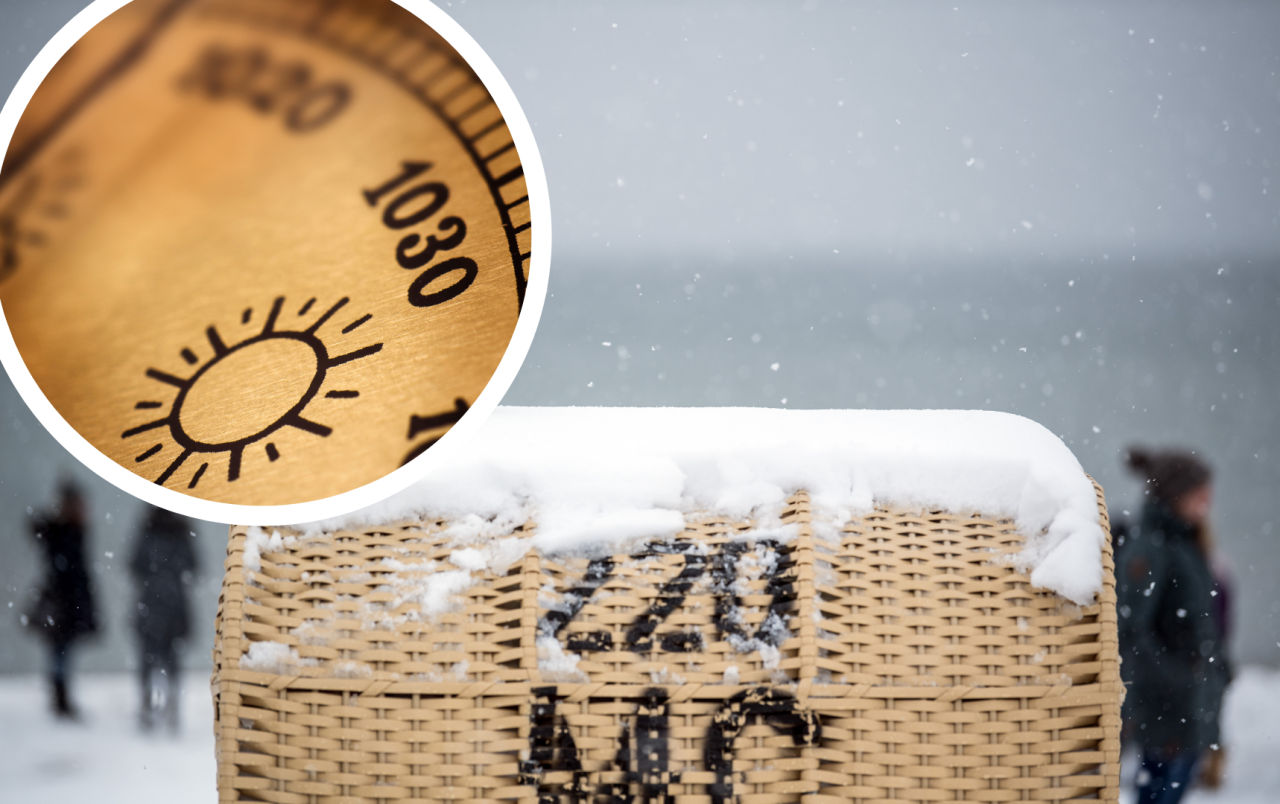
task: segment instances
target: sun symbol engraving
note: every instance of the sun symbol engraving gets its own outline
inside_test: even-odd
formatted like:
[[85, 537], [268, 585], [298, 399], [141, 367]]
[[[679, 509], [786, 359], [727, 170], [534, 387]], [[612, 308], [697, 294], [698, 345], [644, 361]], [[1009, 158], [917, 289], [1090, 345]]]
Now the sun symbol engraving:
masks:
[[[344, 296], [303, 329], [281, 329], [279, 320], [285, 299], [277, 297], [261, 330], [229, 346], [213, 324], [204, 331], [213, 355], [203, 363], [192, 348], [183, 348], [179, 354], [188, 365], [198, 367], [187, 379], [155, 368], [147, 368], [146, 377], [179, 389], [165, 417], [125, 430], [121, 437], [126, 439], [165, 428], [181, 451], [154, 481], [162, 486], [195, 454], [228, 453], [227, 481], [239, 479], [245, 447], [262, 441], [287, 426], [321, 437], [329, 437], [333, 428], [305, 417], [304, 410], [320, 392], [330, 370], [380, 352], [381, 342], [333, 356], [317, 332], [350, 301]], [[138, 464], [163, 451], [164, 443], [156, 443], [134, 458]], [[194, 489], [210, 465], [206, 460], [194, 471], [186, 488]], [[328, 390], [324, 397], [334, 399], [357, 398], [358, 390]], [[367, 313], [345, 326], [340, 333], [349, 334], [373, 317]], [[263, 448], [268, 460], [274, 462], [281, 456], [274, 442], [268, 441]], [[163, 401], [139, 401], [134, 409], [143, 410], [165, 408]], [[317, 299], [311, 298], [297, 312], [298, 317], [307, 317]], [[251, 324], [253, 309], [248, 307], [241, 315], [241, 326]]]

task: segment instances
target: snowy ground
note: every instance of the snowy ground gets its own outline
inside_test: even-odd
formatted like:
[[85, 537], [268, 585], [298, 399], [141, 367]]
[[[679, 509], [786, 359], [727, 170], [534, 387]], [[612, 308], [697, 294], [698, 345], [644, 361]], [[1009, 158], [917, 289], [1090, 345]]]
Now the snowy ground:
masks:
[[182, 719], [177, 736], [162, 730], [143, 735], [138, 728], [138, 693], [134, 677], [126, 674], [87, 675], [74, 679], [73, 696], [82, 714], [79, 723], [56, 722], [48, 712], [48, 692], [42, 678], [32, 675], [0, 677], [0, 801], [45, 804], [92, 801], [96, 804], [203, 804], [217, 801], [212, 706], [206, 670], [188, 672], [182, 698]]
[[[75, 695], [84, 714], [80, 723], [57, 723], [46, 713], [46, 691], [40, 678], [31, 675], [0, 677], [0, 801], [33, 804], [92, 801], [96, 804], [162, 804], [216, 801], [212, 708], [203, 673], [190, 673], [183, 701], [183, 724], [175, 738], [163, 732], [144, 736], [136, 727], [136, 693], [132, 676], [114, 674], [79, 677]], [[1226, 785], [1216, 793], [1196, 790], [1184, 799], [1184, 804], [1274, 804], [1280, 800], [1280, 671], [1253, 667], [1244, 669], [1229, 693], [1225, 722], [1229, 752]], [[1132, 803], [1131, 788], [1122, 793], [1122, 804]]]

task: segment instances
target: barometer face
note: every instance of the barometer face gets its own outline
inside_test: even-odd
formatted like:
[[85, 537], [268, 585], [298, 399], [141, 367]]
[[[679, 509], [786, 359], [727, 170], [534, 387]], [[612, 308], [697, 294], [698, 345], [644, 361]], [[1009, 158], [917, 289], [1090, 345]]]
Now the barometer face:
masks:
[[0, 303], [20, 359], [49, 406], [93, 448], [146, 482], [207, 502], [277, 507], [330, 498], [379, 480], [425, 452], [473, 407], [507, 354], [523, 308], [532, 289], [545, 292], [544, 261], [534, 261], [535, 235], [544, 243], [545, 185], [531, 176], [525, 122], [504, 117], [487, 81], [436, 30], [389, 0], [138, 0], [109, 15], [68, 51], [39, 86], [17, 125], [0, 172]]

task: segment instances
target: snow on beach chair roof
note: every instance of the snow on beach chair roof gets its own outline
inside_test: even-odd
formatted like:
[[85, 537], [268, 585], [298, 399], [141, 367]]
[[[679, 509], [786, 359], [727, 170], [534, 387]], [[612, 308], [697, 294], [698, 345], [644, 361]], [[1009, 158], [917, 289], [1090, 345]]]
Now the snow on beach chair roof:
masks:
[[538, 522], [534, 546], [550, 555], [598, 553], [649, 537], [667, 537], [681, 532], [687, 514], [698, 512], [758, 520], [757, 529], [768, 526], [794, 491], [807, 490], [812, 502], [815, 535], [834, 534], [841, 523], [878, 505], [978, 513], [1013, 519], [1026, 544], [1013, 563], [1037, 585], [1082, 606], [1092, 602], [1103, 585], [1103, 537], [1094, 486], [1069, 448], [1043, 426], [1017, 415], [984, 411], [787, 410], [736, 408], [519, 408], [498, 408], [457, 462], [384, 502], [343, 518], [302, 526], [309, 533], [430, 516], [451, 519], [457, 537], [497, 537], [530, 520]]

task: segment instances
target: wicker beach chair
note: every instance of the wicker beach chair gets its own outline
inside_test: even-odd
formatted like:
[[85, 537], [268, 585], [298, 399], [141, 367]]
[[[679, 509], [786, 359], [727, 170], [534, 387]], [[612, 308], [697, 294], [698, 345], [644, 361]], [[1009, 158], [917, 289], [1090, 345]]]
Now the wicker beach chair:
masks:
[[[662, 801], [672, 804], [866, 804], [896, 802], [1117, 801], [1121, 689], [1110, 547], [1104, 548], [1104, 591], [1084, 608], [1038, 588], [1004, 559], [1024, 543], [1011, 521], [970, 513], [879, 509], [817, 533], [808, 494], [792, 495], [780, 516], [791, 537], [753, 536], [754, 523], [689, 515], [684, 533], [619, 555], [556, 559], [531, 549], [513, 554], [509, 566], [474, 572], [469, 557], [449, 550], [446, 521], [405, 521], [308, 537], [283, 529], [264, 547], [243, 527], [232, 527], [214, 651], [219, 799], [289, 803], [412, 802], [598, 804]], [[1102, 529], [1109, 523], [1101, 489], [1095, 485]], [[510, 534], [516, 540], [538, 528], [531, 521]]]

